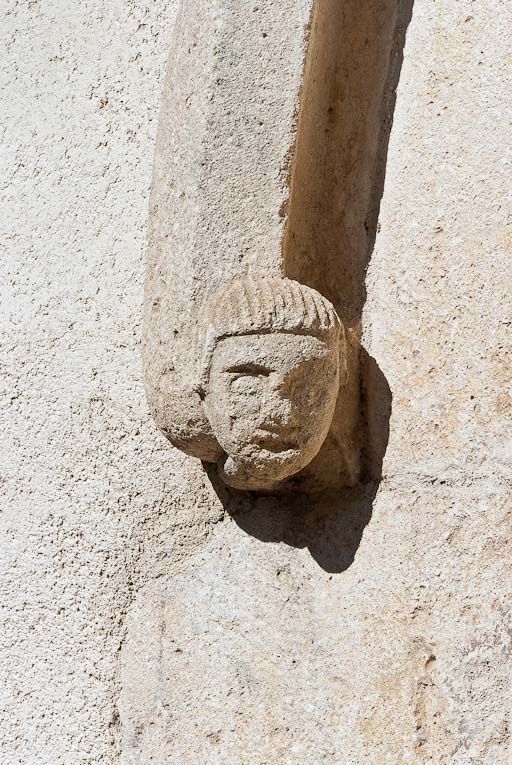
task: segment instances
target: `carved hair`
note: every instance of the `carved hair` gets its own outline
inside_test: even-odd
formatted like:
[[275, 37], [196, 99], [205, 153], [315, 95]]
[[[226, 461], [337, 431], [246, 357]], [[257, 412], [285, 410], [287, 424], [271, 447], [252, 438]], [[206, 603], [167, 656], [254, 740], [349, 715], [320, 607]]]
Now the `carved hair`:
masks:
[[247, 275], [234, 280], [214, 295], [207, 305], [202, 324], [200, 356], [200, 387], [204, 389], [208, 382], [211, 362], [216, 345], [227, 337], [278, 332], [315, 336], [330, 344], [337, 343], [344, 334], [341, 322], [332, 304], [316, 290], [293, 280], [283, 277], [259, 275]]

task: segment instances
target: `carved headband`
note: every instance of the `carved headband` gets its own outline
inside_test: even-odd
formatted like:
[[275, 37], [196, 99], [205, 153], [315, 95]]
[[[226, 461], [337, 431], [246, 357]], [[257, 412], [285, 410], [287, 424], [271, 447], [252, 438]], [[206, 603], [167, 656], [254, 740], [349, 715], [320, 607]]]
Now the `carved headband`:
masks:
[[277, 332], [310, 335], [323, 339], [327, 344], [345, 343], [344, 329], [332, 304], [316, 290], [293, 280], [282, 277], [259, 275], [247, 275], [231, 282], [217, 293], [207, 304], [200, 327], [198, 355], [199, 369], [199, 390], [203, 393], [208, 383], [211, 361], [217, 344], [226, 337]]

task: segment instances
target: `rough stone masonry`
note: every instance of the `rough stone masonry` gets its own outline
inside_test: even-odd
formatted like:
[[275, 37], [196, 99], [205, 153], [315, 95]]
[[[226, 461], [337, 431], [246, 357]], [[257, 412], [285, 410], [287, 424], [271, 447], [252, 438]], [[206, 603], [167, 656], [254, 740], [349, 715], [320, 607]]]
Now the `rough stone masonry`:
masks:
[[[313, 509], [305, 499], [235, 501], [212, 482], [199, 463], [171, 448], [150, 420], [143, 392], [140, 347], [147, 213], [159, 101], [177, 10], [176, 3], [84, 1], [79, 4], [8, 1], [3, 14], [2, 113], [2, 448], [0, 687], [0, 762], [4, 765], [115, 765], [123, 763], [335, 764], [510, 765], [510, 305], [511, 49], [512, 8], [506, 0], [338, 3], [346, 43], [339, 52], [334, 104], [321, 108], [326, 91], [312, 91], [321, 102], [305, 128], [303, 150], [313, 164], [336, 155], [336, 143], [350, 148], [319, 177], [301, 160], [306, 177], [315, 179], [288, 229], [311, 247], [335, 247], [340, 226], [347, 267], [334, 292], [353, 280], [336, 309], [350, 327], [359, 324], [373, 396], [368, 420], [375, 449], [366, 461], [383, 465], [356, 492], [332, 496]], [[337, 201], [328, 224], [315, 231], [315, 206], [332, 193]], [[235, 35], [223, 43], [235, 65], [243, 59], [244, 37]], [[304, 255], [290, 249], [291, 277], [299, 280]], [[284, 42], [293, 30], [285, 14], [279, 27]], [[329, 128], [329, 142], [309, 140]]]

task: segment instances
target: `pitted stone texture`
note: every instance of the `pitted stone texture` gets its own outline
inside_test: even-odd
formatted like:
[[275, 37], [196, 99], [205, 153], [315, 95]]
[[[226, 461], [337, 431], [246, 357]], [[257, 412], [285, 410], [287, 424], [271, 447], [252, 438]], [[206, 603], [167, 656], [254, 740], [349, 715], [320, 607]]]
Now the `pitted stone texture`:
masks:
[[[265, 519], [280, 519], [284, 504], [267, 502], [250, 526], [220, 523], [223, 507], [197, 464], [159, 440], [145, 407], [138, 345], [148, 200], [159, 89], [175, 7], [173, 3], [19, 2], [9, 2], [1, 32], [7, 36], [2, 116], [8, 127], [3, 173], [2, 268], [7, 269], [2, 369], [6, 405], [2, 407], [3, 492], [1, 501], [0, 760], [4, 765], [117, 765], [133, 751], [133, 729], [153, 722], [163, 748], [180, 747], [191, 764], [199, 747], [216, 763], [233, 765], [222, 746], [270, 749], [260, 732], [277, 729], [279, 758], [272, 753], [270, 765], [300, 762], [276, 718], [263, 719], [257, 704], [266, 689], [305, 750], [325, 757], [336, 746], [330, 765], [510, 765], [510, 469], [506, 448], [510, 364], [503, 362], [510, 252], [510, 124], [506, 94], [511, 90], [509, 35], [512, 11], [509, 0], [416, 0], [406, 48], [389, 155], [377, 251], [371, 264], [364, 324], [366, 345], [383, 366], [394, 396], [384, 481], [359, 546], [350, 543], [365, 508], [338, 507], [310, 534], [307, 515], [299, 529], [264, 529]], [[187, 656], [165, 655], [177, 698], [174, 742], [151, 707], [131, 697], [138, 681], [127, 654], [142, 655], [132, 610], [123, 656], [122, 725], [116, 709], [122, 686], [116, 672], [126, 613], [134, 596], [141, 611], [156, 577], [167, 577], [168, 634], [184, 639], [199, 632], [222, 671], [206, 676], [182, 671]], [[253, 719], [234, 714], [220, 741], [208, 722], [233, 712], [191, 705], [201, 737], [191, 742], [192, 716], [182, 702], [203, 700], [232, 684], [238, 696], [251, 679]], [[321, 685], [330, 703], [327, 721], [313, 730], [307, 693], [322, 706]], [[275, 686], [269, 682], [269, 658], [280, 654]], [[337, 106], [359, 110], [357, 90]], [[152, 665], [142, 664], [147, 688], [155, 687]], [[295, 618], [288, 623], [278, 615], [278, 605]], [[355, 16], [365, 6], [352, 2]]]
[[156, 436], [145, 407], [139, 347], [147, 210], [160, 87], [176, 8], [175, 2], [114, 3], [92, 0], [76, 3], [8, 0], [2, 4], [1, 119], [2, 124], [0, 245], [2, 277], [1, 390], [0, 635], [0, 762], [4, 765], [113, 765], [118, 762], [116, 743], [117, 654], [134, 583], [146, 567], [142, 562], [149, 546], [152, 571], [156, 544], [163, 571], [169, 571], [169, 560], [194, 547], [198, 518], [188, 499], [192, 494], [205, 532], [217, 514], [213, 490]]
[[496, 117], [503, 109], [503, 88], [511, 89], [510, 48], [498, 31], [512, 19], [507, 3], [488, 0], [476, 9], [473, 3], [449, 4], [416, 3], [404, 59], [389, 150], [385, 192], [382, 201], [378, 233], [367, 280], [369, 298], [364, 315], [365, 344], [380, 363], [393, 392], [393, 412], [384, 470], [392, 476], [409, 470], [419, 478], [426, 476], [450, 483], [469, 482], [491, 475], [498, 481], [512, 477], [512, 366], [510, 362], [510, 285], [512, 281], [512, 235], [508, 177], [512, 174], [512, 156], [507, 149], [512, 133], [509, 108], [504, 119]]
[[[510, 618], [509, 592], [496, 592], [496, 577], [510, 578], [510, 569], [495, 556], [487, 568], [479, 564], [493, 546], [505, 559], [510, 550], [507, 518], [511, 508], [506, 492], [496, 494], [483, 484], [470, 490], [429, 488], [413, 494], [388, 485], [380, 492], [373, 517], [351, 567], [340, 577], [321, 570], [305, 547], [349, 533], [342, 515], [356, 508], [340, 504], [315, 531], [297, 517], [298, 509], [261, 503], [250, 512], [269, 542], [243, 535], [232, 519], [216, 527], [215, 537], [174, 576], [165, 577], [140, 591], [127, 621], [127, 636], [121, 654], [121, 685], [122, 765], [192, 761], [238, 765], [317, 763], [439, 763], [508, 765]], [[296, 532], [294, 548], [276, 542]], [[411, 522], [423, 517], [423, 528], [411, 535]], [[494, 518], [495, 528], [486, 531], [488, 515]]]
[[[338, 398], [358, 397], [359, 380], [352, 374], [349, 379], [347, 342], [345, 331], [332, 305], [315, 290], [289, 279], [259, 275], [247, 275], [229, 284], [207, 302], [199, 326], [196, 366], [200, 396], [199, 401], [208, 423], [198, 444], [193, 430], [188, 434], [195, 453], [208, 440], [207, 451], [195, 455], [217, 463], [219, 477], [231, 487], [247, 490], [274, 490], [286, 486], [288, 479], [301, 480], [302, 472], [320, 452], [330, 431]], [[325, 464], [317, 483], [329, 484], [329, 472], [337, 477], [342, 453], [354, 448], [349, 438], [330, 458], [335, 465]], [[349, 433], [357, 427], [357, 423], [350, 423]], [[350, 484], [352, 477], [349, 473], [344, 479]]]
[[146, 386], [150, 406], [159, 427], [175, 444], [204, 459], [216, 455], [204, 433], [207, 429], [193, 380], [196, 367], [194, 338], [201, 309], [206, 298], [234, 278], [254, 269], [278, 276], [283, 274], [282, 244], [299, 104], [313, 0], [263, 0], [246, 6], [237, 0], [183, 0], [171, 45], [160, 110], [150, 210], [148, 266], [145, 301], [144, 357]]
[[220, 477], [229, 485], [239, 489], [266, 490], [275, 489], [308, 466], [320, 450], [329, 432], [339, 391], [339, 344], [330, 345], [315, 336], [278, 333], [230, 337], [221, 341], [214, 353], [204, 407], [223, 452], [218, 464]]

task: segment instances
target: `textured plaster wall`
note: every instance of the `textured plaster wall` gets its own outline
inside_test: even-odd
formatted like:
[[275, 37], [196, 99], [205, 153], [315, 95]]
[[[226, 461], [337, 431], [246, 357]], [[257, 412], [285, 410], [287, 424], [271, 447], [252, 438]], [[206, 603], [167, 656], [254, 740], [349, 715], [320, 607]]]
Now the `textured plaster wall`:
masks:
[[[510, 360], [505, 357], [510, 344], [512, 117], [510, 105], [512, 12], [507, 0], [416, 0], [408, 32], [389, 150], [379, 232], [368, 272], [364, 327], [365, 346], [381, 367], [393, 395], [389, 440], [380, 488], [351, 566], [335, 566], [358, 510], [335, 502], [326, 514], [323, 535], [285, 534], [300, 508], [261, 502], [238, 523], [228, 514], [198, 464], [168, 447], [149, 421], [142, 386], [139, 344], [148, 196], [160, 87], [177, 5], [173, 2], [8, 2], [2, 13], [2, 222], [2, 471], [0, 641], [0, 762], [4, 765], [108, 765], [116, 763], [222, 763], [252, 765], [291, 763], [509, 765], [512, 572], [510, 568]], [[264, 518], [274, 518], [265, 534]]]

